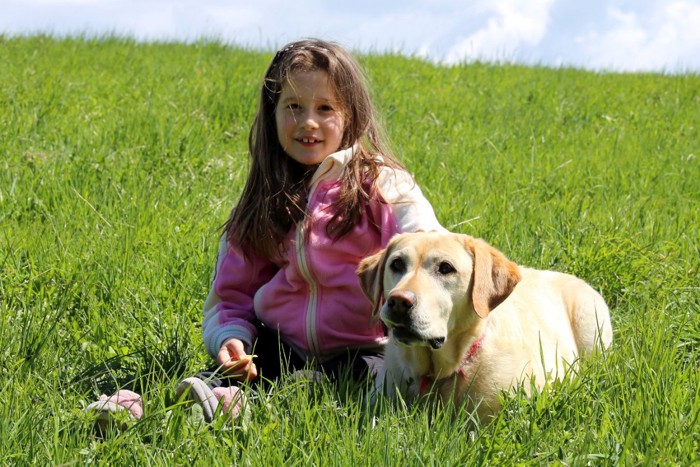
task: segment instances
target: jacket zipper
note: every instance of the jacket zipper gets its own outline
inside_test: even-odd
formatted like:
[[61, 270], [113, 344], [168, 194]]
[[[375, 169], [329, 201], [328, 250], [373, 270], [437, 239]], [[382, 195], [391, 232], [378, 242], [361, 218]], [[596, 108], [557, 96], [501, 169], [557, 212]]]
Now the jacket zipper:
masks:
[[319, 356], [319, 347], [317, 335], [316, 320], [318, 301], [318, 284], [316, 283], [309, 267], [309, 262], [306, 254], [305, 239], [305, 223], [303, 219], [297, 227], [296, 238], [296, 255], [300, 273], [302, 277], [306, 282], [309, 288], [309, 299], [306, 312], [306, 324], [307, 342], [310, 353], [314, 356]]

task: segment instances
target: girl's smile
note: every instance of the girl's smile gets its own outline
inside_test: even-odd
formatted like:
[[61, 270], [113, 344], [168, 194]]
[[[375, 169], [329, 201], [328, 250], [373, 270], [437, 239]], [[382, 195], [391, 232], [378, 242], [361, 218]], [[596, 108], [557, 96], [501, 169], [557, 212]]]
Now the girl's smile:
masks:
[[339, 150], [344, 130], [344, 118], [342, 110], [334, 92], [330, 85], [327, 73], [323, 71], [293, 72], [282, 87], [282, 91], [275, 112], [275, 118], [279, 142], [287, 155], [299, 163], [306, 165], [318, 165], [329, 155]]

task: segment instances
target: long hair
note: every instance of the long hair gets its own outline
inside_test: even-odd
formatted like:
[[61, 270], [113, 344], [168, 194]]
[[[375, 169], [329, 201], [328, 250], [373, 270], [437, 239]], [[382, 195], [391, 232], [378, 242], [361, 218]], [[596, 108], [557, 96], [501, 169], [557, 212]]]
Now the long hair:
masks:
[[[361, 217], [363, 208], [373, 194], [375, 181], [379, 173], [380, 165], [404, 169], [403, 165], [390, 152], [370, 98], [363, 72], [353, 56], [337, 44], [315, 39], [309, 39], [290, 43], [278, 51], [268, 67], [263, 80], [258, 109], [250, 131], [248, 142], [252, 160], [249, 174], [239, 202], [233, 209], [224, 227], [229, 242], [236, 241], [245, 253], [253, 252], [270, 259], [279, 258], [281, 243], [291, 228], [306, 218], [306, 198], [309, 179], [315, 169], [298, 163], [286, 154], [279, 142], [275, 119], [275, 110], [284, 84], [292, 73], [322, 71], [327, 73], [330, 85], [339, 100], [345, 123], [340, 149], [354, 147], [353, 155], [341, 178], [341, 195], [331, 208], [334, 213], [327, 227], [328, 234], [336, 240], [349, 233]], [[381, 163], [377, 156], [382, 155]]]

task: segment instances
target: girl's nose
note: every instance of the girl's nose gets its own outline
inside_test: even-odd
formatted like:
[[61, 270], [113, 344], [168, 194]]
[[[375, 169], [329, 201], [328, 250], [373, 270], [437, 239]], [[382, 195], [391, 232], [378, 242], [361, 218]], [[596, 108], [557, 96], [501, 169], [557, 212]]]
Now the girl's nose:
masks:
[[318, 122], [316, 116], [311, 112], [306, 112], [302, 117], [300, 124], [303, 129], [313, 129], [318, 128]]

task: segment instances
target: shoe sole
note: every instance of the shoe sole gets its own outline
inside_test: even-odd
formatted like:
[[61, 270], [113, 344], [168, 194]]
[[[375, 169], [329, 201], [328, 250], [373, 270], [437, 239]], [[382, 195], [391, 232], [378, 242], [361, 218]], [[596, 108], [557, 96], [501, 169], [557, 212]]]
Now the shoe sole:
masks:
[[195, 377], [187, 378], [180, 382], [176, 389], [176, 397], [178, 400], [197, 404], [201, 406], [204, 418], [207, 423], [211, 423], [213, 421], [219, 402], [209, 386], [205, 382], [200, 379]]

